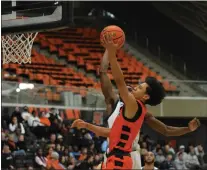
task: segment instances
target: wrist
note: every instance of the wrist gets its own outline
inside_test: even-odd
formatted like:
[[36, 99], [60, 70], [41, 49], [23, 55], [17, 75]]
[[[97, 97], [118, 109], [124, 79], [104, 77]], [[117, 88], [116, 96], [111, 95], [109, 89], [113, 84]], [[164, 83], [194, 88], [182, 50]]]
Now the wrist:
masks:
[[85, 124], [85, 129], [89, 129], [88, 128], [90, 124], [86, 122], [84, 122]]
[[107, 73], [108, 68], [100, 68], [99, 71], [99, 73]]
[[117, 49], [113, 48], [109, 49], [108, 50], [108, 55], [111, 55], [116, 56]]
[[187, 130], [187, 132], [192, 132], [192, 131], [188, 125]]

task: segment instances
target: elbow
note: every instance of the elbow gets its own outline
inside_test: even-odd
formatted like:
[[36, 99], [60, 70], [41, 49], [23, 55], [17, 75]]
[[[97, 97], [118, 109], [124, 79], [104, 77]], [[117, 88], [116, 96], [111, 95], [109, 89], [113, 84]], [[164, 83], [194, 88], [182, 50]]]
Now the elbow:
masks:
[[110, 135], [110, 131], [108, 132], [106, 132], [105, 137], [109, 137]]
[[162, 133], [165, 137], [170, 137], [171, 135], [167, 127], [165, 127]]
[[109, 129], [105, 131], [102, 136], [108, 138], [110, 135], [110, 129]]

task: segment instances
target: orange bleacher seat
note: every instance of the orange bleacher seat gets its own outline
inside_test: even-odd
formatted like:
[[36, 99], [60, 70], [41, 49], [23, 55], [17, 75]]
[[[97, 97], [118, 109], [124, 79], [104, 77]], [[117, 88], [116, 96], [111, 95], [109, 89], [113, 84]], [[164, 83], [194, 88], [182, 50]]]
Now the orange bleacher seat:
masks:
[[165, 81], [164, 83], [163, 81], [163, 85], [165, 89], [165, 90], [169, 91], [170, 87], [170, 86], [169, 82]]
[[80, 111], [78, 110], [74, 110], [74, 115], [75, 119], [79, 119], [80, 117]]
[[9, 64], [3, 64], [3, 69], [5, 69], [5, 70], [9, 68]]
[[59, 55], [60, 56], [67, 56], [66, 52], [64, 50], [60, 49], [58, 49]]
[[73, 54], [70, 54], [66, 57], [68, 57], [68, 61], [71, 62], [77, 61], [76, 60], [75, 56], [71, 55]]
[[169, 88], [170, 91], [177, 91], [177, 90], [176, 86], [170, 85]]
[[67, 119], [70, 119], [68, 120], [73, 119], [74, 119], [74, 115], [73, 110], [67, 109], [66, 111], [66, 115]]
[[55, 47], [57, 46], [51, 45], [49, 45], [50, 51], [51, 52], [57, 52], [59, 50]]
[[29, 113], [33, 113], [31, 112], [35, 109], [32, 107], [28, 107], [28, 108]]

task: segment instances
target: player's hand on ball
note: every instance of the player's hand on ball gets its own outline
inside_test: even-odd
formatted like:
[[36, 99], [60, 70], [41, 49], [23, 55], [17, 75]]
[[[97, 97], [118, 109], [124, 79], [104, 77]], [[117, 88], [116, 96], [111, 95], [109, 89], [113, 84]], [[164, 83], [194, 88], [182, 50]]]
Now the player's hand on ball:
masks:
[[188, 125], [188, 126], [191, 131], [195, 131], [200, 125], [200, 121], [196, 118], [195, 118], [189, 122]]
[[87, 127], [86, 126], [86, 122], [80, 119], [76, 119], [78, 120], [75, 120], [72, 124], [71, 128], [75, 128], [75, 127], [79, 129]]
[[114, 43], [112, 36], [112, 34], [110, 33], [105, 33], [103, 40], [103, 45], [109, 52], [112, 51], [116, 51], [119, 47], [118, 41], [117, 43]]

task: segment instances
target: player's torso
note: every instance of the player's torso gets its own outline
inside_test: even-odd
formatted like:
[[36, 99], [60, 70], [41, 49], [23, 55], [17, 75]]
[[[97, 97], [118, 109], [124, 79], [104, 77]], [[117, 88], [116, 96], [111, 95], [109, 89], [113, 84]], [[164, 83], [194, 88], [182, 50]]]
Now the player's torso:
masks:
[[[113, 110], [112, 111], [112, 112], [108, 118], [107, 119], [107, 124], [109, 128], [113, 128], [112, 127], [114, 123], [114, 122], [119, 114], [120, 114], [120, 110], [124, 104], [122, 101], [118, 100], [115, 105]], [[140, 148], [140, 147], [138, 143], [139, 139], [139, 131], [138, 134], [137, 134], [135, 139], [133, 143], [132, 150], [133, 148], [133, 151], [141, 149]], [[109, 143], [109, 138], [107, 138], [107, 139]]]
[[[114, 114], [113, 121], [114, 122], [111, 128], [111, 131], [109, 139], [110, 139], [109, 144], [110, 151], [114, 149], [114, 148], [118, 148], [125, 151], [130, 152], [132, 151], [132, 143], [135, 142], [139, 143], [138, 142], [139, 138], [139, 135], [138, 135], [144, 119], [144, 117], [146, 113], [146, 109], [144, 105], [142, 103], [142, 110], [143, 110], [140, 117], [134, 122], [129, 121], [125, 120], [124, 116], [123, 115], [124, 107], [124, 103], [122, 103], [122, 107], [120, 104], [118, 108], [117, 106], [116, 114]], [[140, 145], [137, 145], [137, 146], [138, 147]]]

